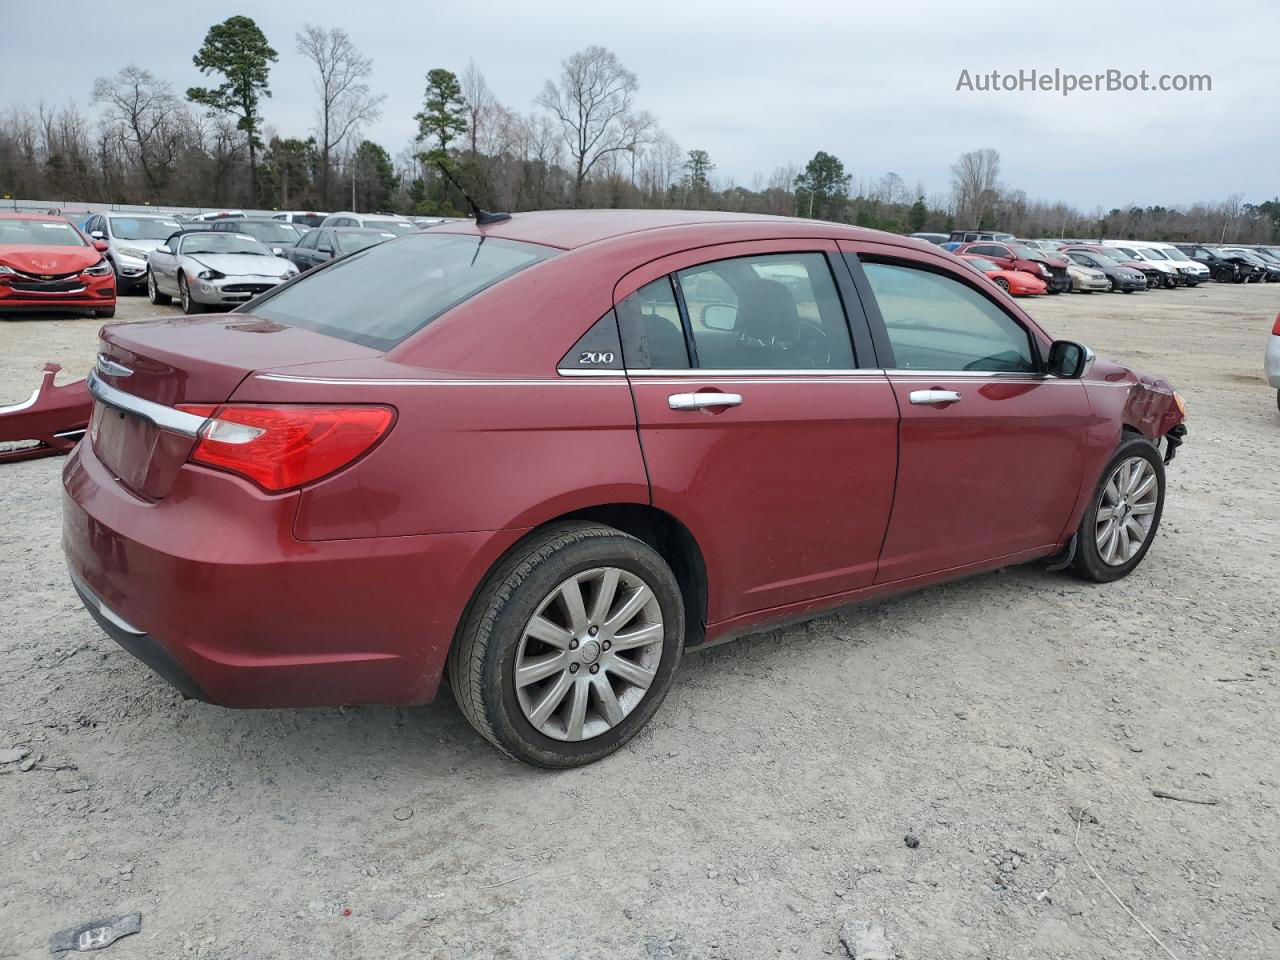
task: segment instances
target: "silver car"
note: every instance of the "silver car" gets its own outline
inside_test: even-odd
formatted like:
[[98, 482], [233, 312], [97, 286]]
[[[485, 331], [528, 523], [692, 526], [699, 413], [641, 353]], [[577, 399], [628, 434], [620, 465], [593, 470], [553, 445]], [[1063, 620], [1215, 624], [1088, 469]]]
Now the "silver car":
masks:
[[172, 216], [149, 214], [99, 213], [90, 216], [84, 223], [84, 229], [92, 239], [105, 241], [108, 245], [105, 256], [115, 270], [117, 293], [122, 294], [144, 287], [146, 281], [147, 255], [173, 233], [181, 229], [179, 222]]
[[200, 313], [208, 306], [234, 306], [245, 302], [298, 274], [298, 269], [288, 260], [275, 256], [257, 239], [243, 234], [202, 230], [176, 234], [150, 253], [148, 259], [147, 284], [150, 301], [155, 304], [165, 304], [177, 296], [186, 314]]

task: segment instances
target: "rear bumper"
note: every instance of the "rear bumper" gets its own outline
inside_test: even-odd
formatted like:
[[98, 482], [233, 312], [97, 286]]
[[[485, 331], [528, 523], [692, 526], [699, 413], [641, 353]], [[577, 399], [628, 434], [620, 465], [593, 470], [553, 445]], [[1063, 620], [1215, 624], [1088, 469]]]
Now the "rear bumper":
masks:
[[71, 575], [86, 606], [111, 637], [187, 695], [225, 706], [266, 707], [425, 702], [434, 697], [454, 632], [474, 588], [494, 560], [522, 534], [516, 531], [306, 542], [291, 535], [298, 495], [266, 496], [232, 476], [187, 465], [163, 501], [139, 500], [116, 482], [85, 441], [76, 447], [64, 470], [63, 545]]

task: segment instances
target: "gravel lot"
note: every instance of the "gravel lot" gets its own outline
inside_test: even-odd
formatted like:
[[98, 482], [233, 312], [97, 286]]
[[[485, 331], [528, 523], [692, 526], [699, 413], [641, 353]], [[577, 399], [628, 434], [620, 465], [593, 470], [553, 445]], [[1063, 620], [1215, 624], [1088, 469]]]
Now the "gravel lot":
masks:
[[[1128, 580], [1097, 587], [1036, 568], [1017, 568], [871, 605], [689, 656], [662, 712], [632, 744], [596, 767], [550, 775], [502, 759], [466, 726], [447, 693], [429, 707], [237, 712], [183, 700], [98, 631], [67, 584], [59, 546], [59, 459], [0, 467], [0, 748], [29, 747], [34, 769], [0, 764], [0, 957], [46, 957], [49, 934], [97, 918], [140, 910], [144, 929], [103, 953], [115, 958], [476, 957], [731, 958], [847, 956], [839, 938], [844, 921], [875, 921], [903, 959], [1167, 957], [1105, 890], [1084, 859], [1177, 958], [1280, 957], [1280, 648], [1277, 644], [1280, 417], [1260, 370], [1265, 339], [1280, 302], [1280, 286], [1213, 286], [1197, 290], [1040, 298], [1027, 305], [1052, 331], [1169, 378], [1188, 399], [1190, 437], [1172, 468], [1164, 525], [1146, 561]], [[92, 362], [98, 323], [88, 318], [0, 322], [0, 403], [25, 398], [50, 358], [77, 374]], [[129, 297], [118, 314], [125, 320], [173, 312]], [[1156, 789], [1216, 806], [1155, 798]], [[1071, 808], [1087, 807], [1078, 839]]]

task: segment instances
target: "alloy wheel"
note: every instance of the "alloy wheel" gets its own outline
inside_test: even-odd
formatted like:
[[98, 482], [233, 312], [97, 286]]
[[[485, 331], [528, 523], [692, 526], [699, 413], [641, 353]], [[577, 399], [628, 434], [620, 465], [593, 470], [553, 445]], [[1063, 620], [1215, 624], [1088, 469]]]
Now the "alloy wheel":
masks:
[[157, 295], [158, 291], [156, 285], [154, 274], [148, 269], [147, 278], [147, 290], [149, 301], [154, 305], [158, 303]]
[[561, 741], [589, 740], [617, 726], [640, 704], [656, 676], [662, 655], [665, 630], [660, 604], [653, 590], [639, 575], [616, 567], [602, 567], [579, 572], [561, 583], [542, 600], [525, 627], [515, 656], [513, 677], [517, 698], [525, 718], [543, 735]]
[[189, 287], [185, 279], [180, 276], [179, 285], [180, 302], [184, 313], [190, 313], [191, 303]]
[[1149, 461], [1142, 457], [1132, 457], [1120, 462], [1103, 487], [1095, 519], [1095, 540], [1100, 558], [1110, 566], [1122, 566], [1136, 555], [1148, 538], [1159, 500], [1159, 486], [1155, 472]]

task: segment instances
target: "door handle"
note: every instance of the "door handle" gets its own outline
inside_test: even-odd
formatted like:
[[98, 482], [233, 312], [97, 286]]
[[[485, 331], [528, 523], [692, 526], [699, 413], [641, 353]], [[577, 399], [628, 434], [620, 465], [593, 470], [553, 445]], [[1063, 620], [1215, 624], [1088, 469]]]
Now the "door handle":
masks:
[[932, 405], [946, 403], [955, 403], [962, 399], [960, 394], [955, 391], [935, 389], [923, 390], [912, 391], [909, 396], [910, 403], [916, 405]]
[[669, 396], [669, 407], [673, 410], [699, 410], [708, 408], [733, 406], [742, 405], [743, 397], [739, 394], [716, 392], [692, 393], [673, 394]]

